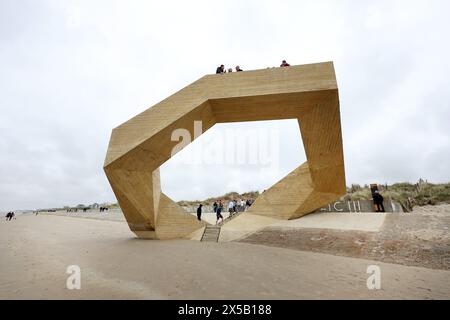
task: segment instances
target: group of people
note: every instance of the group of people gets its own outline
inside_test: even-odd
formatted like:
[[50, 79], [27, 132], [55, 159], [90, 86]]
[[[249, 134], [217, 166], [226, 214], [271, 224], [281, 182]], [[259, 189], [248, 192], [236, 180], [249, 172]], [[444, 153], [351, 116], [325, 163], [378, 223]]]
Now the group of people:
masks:
[[[78, 208], [69, 208], [65, 211], [68, 212], [76, 212], [74, 213], [78, 212]], [[101, 212], [107, 211], [109, 209], [106, 207], [100, 207], [99, 210]], [[82, 212], [86, 212], [91, 208], [84, 207], [86, 208], [80, 208], [80, 210], [84, 211]]]
[[[249, 199], [245, 200], [244, 199], [234, 200], [233, 199], [228, 202], [228, 211], [230, 217], [240, 212], [243, 212], [254, 203], [253, 199]], [[223, 200], [213, 202], [213, 210], [216, 215], [216, 224], [223, 223], [224, 217], [223, 219], [222, 213], [224, 209], [225, 205]], [[197, 217], [200, 222], [201, 220], [203, 205], [201, 203], [197, 209]]]
[[[229, 68], [226, 70], [224, 65], [223, 64], [216, 68], [216, 74], [220, 74], [231, 73], [233, 72], [233, 69], [231, 68]], [[285, 60], [283, 60], [280, 66], [281, 67], [288, 67], [291, 65]], [[235, 71], [238, 72], [243, 71], [240, 67], [239, 65], [235, 67]]]
[[14, 212], [8, 212], [6, 215], [6, 221], [10, 221], [14, 218], [15, 214]]
[[[225, 66], [223, 64], [219, 66], [216, 70], [216, 74], [223, 74], [229, 72], [227, 73], [232, 73], [234, 69], [230, 68], [227, 70], [225, 70]], [[244, 71], [239, 67], [241, 66], [236, 66], [235, 69], [236, 72], [239, 72]]]

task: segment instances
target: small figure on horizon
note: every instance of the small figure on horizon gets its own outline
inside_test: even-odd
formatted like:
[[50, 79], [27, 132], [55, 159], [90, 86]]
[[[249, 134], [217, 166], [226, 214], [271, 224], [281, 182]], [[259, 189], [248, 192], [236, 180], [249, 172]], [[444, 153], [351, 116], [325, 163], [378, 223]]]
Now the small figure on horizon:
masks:
[[201, 221], [202, 209], [203, 205], [201, 203], [197, 209], [197, 217], [199, 221]]
[[376, 190], [373, 195], [373, 199], [376, 211], [377, 212], [385, 212], [385, 209], [383, 204], [384, 200], [383, 196], [382, 196], [378, 190]]
[[287, 63], [286, 60], [283, 60], [281, 65], [279, 66], [282, 67], [288, 67], [291, 65]]
[[240, 67], [239, 65], [235, 67], [236, 72], [242, 72], [243, 71]]
[[15, 214], [14, 212], [8, 212], [6, 216], [6, 221], [10, 221], [14, 218]]
[[216, 74], [223, 74], [225, 70], [224, 67], [224, 65], [223, 64], [219, 66], [216, 70]]
[[228, 73], [232, 73], [233, 72], [232, 68], [229, 68], [228, 71]]

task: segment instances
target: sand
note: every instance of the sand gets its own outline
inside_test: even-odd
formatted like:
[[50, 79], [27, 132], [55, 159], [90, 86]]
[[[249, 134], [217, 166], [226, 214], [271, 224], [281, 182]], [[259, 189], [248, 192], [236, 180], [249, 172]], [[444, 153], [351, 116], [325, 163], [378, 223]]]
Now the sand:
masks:
[[[448, 299], [450, 295], [450, 271], [407, 266], [362, 259], [237, 242], [217, 243], [205, 243], [193, 241], [148, 241], [135, 239], [124, 222], [42, 215], [36, 216], [25, 215], [12, 222], [0, 221], [0, 299], [342, 299]], [[81, 269], [81, 290], [67, 290], [65, 269], [70, 265], [78, 265]], [[366, 285], [367, 269], [371, 265], [378, 265], [381, 269], [381, 290], [369, 290]]]
[[[301, 223], [302, 219], [285, 224], [271, 225], [239, 240], [243, 242], [305, 251], [325, 253], [334, 255], [366, 259], [398, 264], [444, 270], [450, 270], [450, 205], [442, 205], [440, 206], [416, 208], [413, 213], [394, 213], [386, 214], [379, 229], [371, 230], [379, 218], [377, 214], [355, 215], [346, 222], [340, 217], [330, 217], [325, 215], [309, 216], [303, 221], [311, 220], [319, 223]], [[357, 228], [363, 222], [369, 222], [370, 217], [377, 218], [366, 225], [370, 228]], [[353, 228], [345, 228], [344, 223]], [[297, 226], [303, 226], [300, 230]]]

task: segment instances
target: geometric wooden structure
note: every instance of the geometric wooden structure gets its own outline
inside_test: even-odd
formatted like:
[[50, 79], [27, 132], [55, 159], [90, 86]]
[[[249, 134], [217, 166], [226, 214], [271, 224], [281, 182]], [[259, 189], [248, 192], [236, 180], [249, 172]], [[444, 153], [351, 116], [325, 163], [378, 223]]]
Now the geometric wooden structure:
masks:
[[345, 194], [346, 190], [338, 92], [333, 62], [214, 75], [207, 75], [121, 125], [113, 130], [104, 166], [105, 172], [130, 228], [139, 238], [168, 239], [181, 238], [203, 227], [204, 223], [199, 221], [162, 193], [160, 185], [159, 167], [171, 157], [172, 150], [179, 142], [171, 140], [172, 131], [181, 128], [188, 129], [194, 139], [194, 121], [202, 121], [203, 133], [217, 123], [289, 119], [298, 119], [307, 161], [259, 197], [251, 208], [250, 213], [282, 219], [294, 219], [315, 211]]

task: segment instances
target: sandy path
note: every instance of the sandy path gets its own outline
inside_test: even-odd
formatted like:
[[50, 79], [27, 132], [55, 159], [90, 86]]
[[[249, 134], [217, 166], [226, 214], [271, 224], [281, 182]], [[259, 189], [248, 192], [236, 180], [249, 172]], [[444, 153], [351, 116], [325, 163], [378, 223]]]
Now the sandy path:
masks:
[[[382, 298], [393, 299], [448, 299], [450, 295], [450, 271], [435, 270], [382, 263], [373, 261], [240, 243], [205, 243], [190, 241], [147, 241], [134, 239], [125, 223], [43, 215], [39, 216], [23, 216], [10, 223], [2, 220], [0, 224], [0, 299], [16, 298], [47, 299], [103, 299], [132, 298], [143, 299], [289, 299], [360, 298], [377, 299]], [[366, 270], [368, 265], [379, 265], [382, 273], [382, 291], [369, 291], [366, 286]], [[65, 272], [68, 265], [80, 265], [82, 274], [82, 290], [71, 290], [64, 288], [67, 276]]]
[[[293, 228], [292, 224], [284, 224], [274, 225], [258, 231], [241, 240], [243, 242], [253, 244], [261, 244], [298, 250], [331, 254], [341, 256], [373, 260], [390, 263], [444, 270], [450, 270], [450, 205], [418, 208], [412, 213], [395, 213], [387, 214], [379, 231], [375, 232], [370, 232], [362, 230], [342, 230], [345, 228], [329, 228], [335, 217], [331, 220], [322, 214], [314, 218], [323, 224], [323, 229], [317, 228], [321, 226], [319, 222], [314, 229], [304, 222], [305, 228]], [[355, 225], [353, 219], [348, 219], [348, 226]], [[345, 224], [341, 216], [338, 226]], [[366, 222], [366, 218], [358, 222]], [[354, 217], [359, 217], [360, 213]]]

